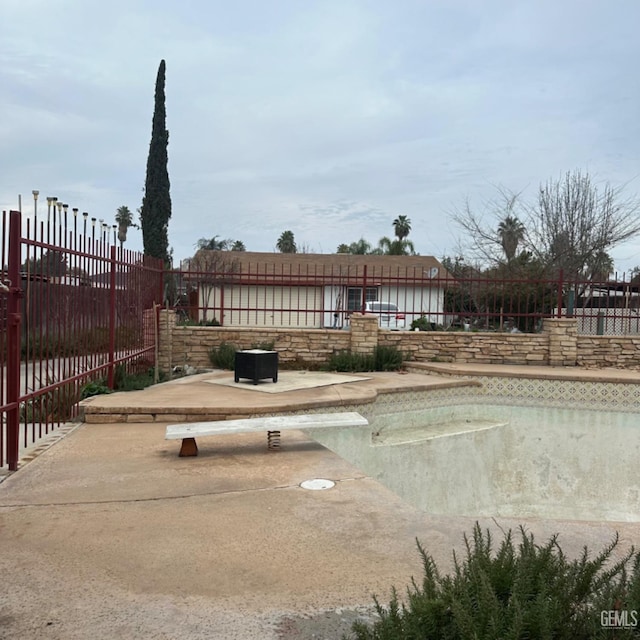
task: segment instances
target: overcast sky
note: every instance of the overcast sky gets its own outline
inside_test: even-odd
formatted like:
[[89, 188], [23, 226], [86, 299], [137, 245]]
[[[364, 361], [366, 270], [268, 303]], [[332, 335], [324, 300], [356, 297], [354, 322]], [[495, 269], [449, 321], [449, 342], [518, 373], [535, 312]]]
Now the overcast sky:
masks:
[[[628, 195], [640, 193], [640, 72], [640, 3], [633, 0], [253, 0], [0, 0], [0, 209], [16, 208], [21, 193], [24, 214], [33, 212], [32, 189], [40, 190], [42, 208], [49, 194], [111, 224], [118, 206], [140, 207], [151, 131], [155, 78], [161, 58], [167, 60], [166, 100], [172, 206], [169, 238], [176, 260], [192, 255], [197, 239], [215, 236], [242, 240], [250, 251], [273, 251], [280, 232], [289, 228], [309, 251], [328, 253], [363, 236], [375, 245], [382, 235], [393, 235], [392, 220], [402, 214], [412, 221], [411, 237], [419, 254], [440, 256], [454, 253], [459, 232], [451, 223], [450, 212], [468, 199], [479, 208], [499, 184], [532, 200], [539, 184], [575, 168], [587, 171], [597, 180], [626, 186]], [[640, 239], [612, 252], [620, 271], [640, 263]], [[132, 229], [127, 246], [141, 249], [141, 233]]]

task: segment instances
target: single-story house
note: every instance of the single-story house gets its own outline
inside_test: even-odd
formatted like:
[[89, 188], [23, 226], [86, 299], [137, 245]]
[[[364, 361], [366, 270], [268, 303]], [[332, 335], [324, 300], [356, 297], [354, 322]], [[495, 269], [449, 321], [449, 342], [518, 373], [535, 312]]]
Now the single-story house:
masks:
[[362, 310], [366, 302], [379, 301], [395, 304], [409, 327], [413, 319], [424, 316], [431, 322], [440, 323], [443, 310], [445, 285], [454, 283], [452, 277], [437, 259], [431, 256], [402, 256], [335, 254], [291, 254], [200, 250], [190, 261], [188, 271], [182, 273], [182, 283], [187, 291], [197, 292], [198, 310], [191, 308], [190, 317], [203, 321], [216, 320], [225, 326], [259, 326], [325, 328], [347, 327], [351, 313]]

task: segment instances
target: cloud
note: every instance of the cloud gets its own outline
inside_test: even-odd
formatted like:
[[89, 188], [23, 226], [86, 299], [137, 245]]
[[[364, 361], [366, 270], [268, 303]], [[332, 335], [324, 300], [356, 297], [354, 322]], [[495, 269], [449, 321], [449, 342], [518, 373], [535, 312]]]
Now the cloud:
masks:
[[[167, 60], [167, 115], [173, 211], [169, 232], [176, 257], [189, 256], [198, 237], [215, 235], [242, 239], [250, 250], [272, 250], [281, 231], [292, 228], [298, 240], [324, 252], [363, 236], [373, 243], [392, 232], [391, 222], [398, 214], [409, 215], [417, 251], [439, 255], [451, 250], [455, 233], [447, 212], [467, 196], [478, 202], [492, 196], [498, 183], [532, 197], [538, 184], [573, 168], [583, 168], [616, 185], [634, 179], [639, 165], [637, 106], [640, 94], [634, 66], [640, 50], [635, 32], [640, 6], [621, 0], [514, 3], [503, 0], [442, 2], [337, 0], [303, 3], [293, 1], [153, 1], [4, 0], [0, 12], [4, 32], [0, 45], [0, 176], [0, 207], [14, 207], [18, 196], [37, 188], [104, 219], [112, 219], [118, 206], [140, 207], [151, 128], [155, 77], [160, 59]], [[639, 253], [632, 244], [616, 255], [626, 265]], [[139, 234], [132, 233], [129, 245], [141, 247]]]

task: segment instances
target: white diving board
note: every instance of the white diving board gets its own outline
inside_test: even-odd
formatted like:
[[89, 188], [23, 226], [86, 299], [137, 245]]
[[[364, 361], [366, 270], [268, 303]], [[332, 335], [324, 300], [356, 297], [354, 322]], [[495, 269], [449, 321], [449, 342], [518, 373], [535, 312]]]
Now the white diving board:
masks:
[[279, 449], [280, 432], [287, 430], [300, 430], [324, 428], [353, 427], [368, 426], [368, 420], [356, 412], [336, 412], [338, 413], [269, 416], [207, 422], [183, 423], [166, 426], [165, 439], [182, 439], [182, 444], [180, 452], [180, 457], [197, 456], [198, 450], [195, 439], [199, 437], [252, 432], [267, 432], [268, 449]]

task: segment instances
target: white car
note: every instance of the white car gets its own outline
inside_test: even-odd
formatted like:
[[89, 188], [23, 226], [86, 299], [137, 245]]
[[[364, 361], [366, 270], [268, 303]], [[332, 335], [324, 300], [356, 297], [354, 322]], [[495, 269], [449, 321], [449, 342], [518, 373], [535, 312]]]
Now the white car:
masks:
[[379, 327], [392, 330], [401, 330], [405, 329], [405, 314], [398, 309], [397, 305], [386, 302], [372, 301], [365, 304], [365, 313], [375, 314], [378, 315]]

